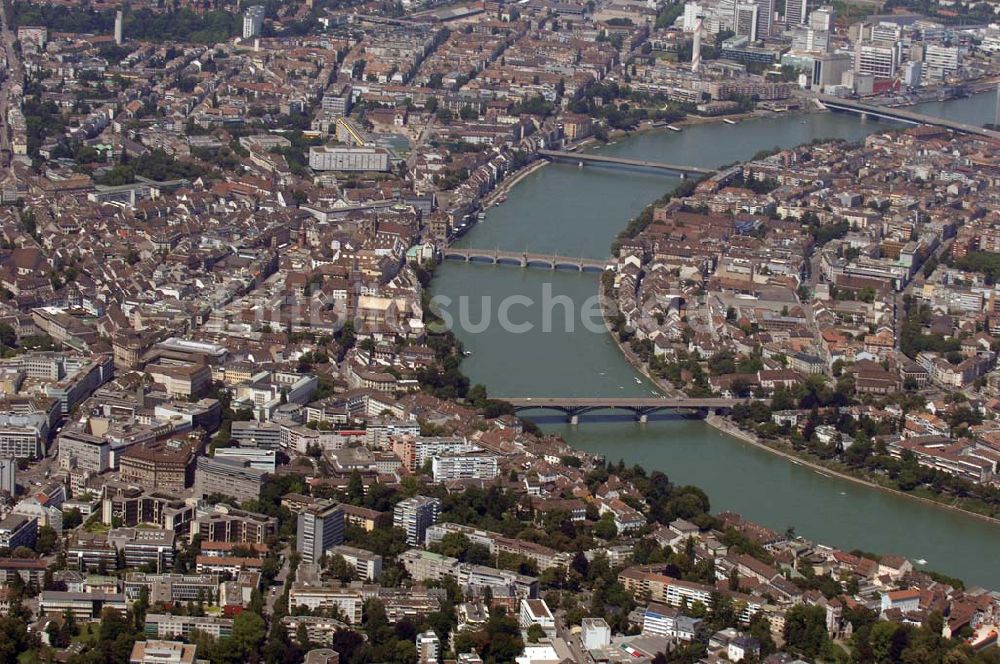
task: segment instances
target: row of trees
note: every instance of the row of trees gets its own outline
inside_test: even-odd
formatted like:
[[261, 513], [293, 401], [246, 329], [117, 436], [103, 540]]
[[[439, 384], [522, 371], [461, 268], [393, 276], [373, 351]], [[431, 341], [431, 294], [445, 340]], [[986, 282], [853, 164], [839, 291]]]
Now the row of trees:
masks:
[[[129, 37], [137, 40], [164, 43], [176, 43], [191, 42], [205, 44], [218, 44], [240, 34], [242, 24], [239, 16], [231, 12], [216, 10], [198, 13], [186, 8], [167, 12], [156, 12], [146, 8], [126, 11], [124, 29]], [[12, 8], [11, 19], [15, 27], [29, 25], [46, 27], [55, 32], [105, 34], [110, 34], [114, 28], [116, 9], [98, 11], [91, 9], [86, 5], [76, 6], [15, 2]]]

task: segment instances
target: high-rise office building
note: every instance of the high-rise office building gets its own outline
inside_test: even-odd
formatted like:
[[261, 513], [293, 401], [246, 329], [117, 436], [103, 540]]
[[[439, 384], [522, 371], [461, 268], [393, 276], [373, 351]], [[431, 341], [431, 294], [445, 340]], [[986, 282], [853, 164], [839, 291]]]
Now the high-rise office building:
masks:
[[757, 16], [757, 39], [765, 39], [770, 36], [774, 15], [774, 4], [773, 0], [756, 0], [759, 8]]
[[696, 2], [687, 2], [684, 6], [684, 10], [682, 28], [685, 32], [690, 32], [694, 31], [698, 23], [704, 12], [700, 4]]
[[942, 78], [954, 75], [959, 69], [961, 62], [959, 49], [956, 47], [948, 47], [935, 44], [930, 44], [925, 47], [924, 54], [924, 68], [929, 76], [935, 78]]
[[898, 63], [896, 49], [888, 46], [880, 46], [869, 43], [858, 42], [855, 51], [854, 71], [858, 73], [870, 74], [878, 78], [892, 78], [895, 74]]
[[265, 8], [259, 5], [255, 5], [248, 8], [243, 17], [243, 24], [242, 35], [244, 39], [249, 39], [257, 36], [261, 34], [265, 12]]
[[737, 3], [734, 16], [734, 30], [737, 36], [746, 36], [752, 42], [757, 40], [758, 19], [759, 7], [756, 3]]
[[345, 524], [344, 512], [338, 504], [332, 501], [326, 501], [306, 508], [298, 516], [296, 550], [302, 555], [302, 562], [313, 564], [318, 563], [328, 549], [334, 546], [342, 544], [344, 540]]
[[901, 40], [903, 35], [901, 26], [895, 22], [883, 21], [871, 27], [871, 42], [880, 46], [895, 46]]
[[833, 31], [835, 20], [835, 14], [833, 6], [825, 5], [812, 11], [809, 15], [809, 25], [813, 30], [830, 32]]
[[398, 503], [395, 507], [393, 523], [395, 527], [402, 528], [406, 533], [406, 542], [412, 546], [423, 545], [426, 529], [437, 521], [440, 511], [440, 501], [436, 498], [416, 496]]
[[802, 25], [806, 24], [808, 15], [808, 0], [786, 0], [785, 13], [786, 24], [789, 26]]

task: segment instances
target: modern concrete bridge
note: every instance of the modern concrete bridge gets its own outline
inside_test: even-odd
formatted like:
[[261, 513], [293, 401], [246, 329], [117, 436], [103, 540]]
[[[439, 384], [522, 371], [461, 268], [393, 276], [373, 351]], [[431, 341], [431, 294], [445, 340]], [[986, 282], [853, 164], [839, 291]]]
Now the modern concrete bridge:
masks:
[[548, 254], [494, 250], [470, 249], [450, 247], [442, 251], [443, 258], [447, 260], [462, 260], [466, 262], [488, 262], [494, 264], [516, 265], [522, 267], [541, 267], [553, 270], [560, 268], [572, 268], [581, 272], [588, 271], [603, 271], [616, 262], [612, 259], [601, 260]]
[[581, 415], [597, 411], [625, 410], [633, 413], [640, 422], [648, 421], [648, 416], [659, 411], [691, 411], [700, 412], [729, 410], [735, 405], [748, 402], [748, 399], [712, 398], [664, 397], [642, 398], [605, 398], [547, 397], [511, 398], [497, 397], [501, 400], [511, 404], [516, 412], [531, 410], [551, 410], [564, 413], [571, 423], [577, 423]]
[[816, 95], [816, 99], [826, 107], [831, 110], [856, 113], [917, 125], [921, 124], [945, 128], [961, 133], [975, 135], [1000, 141], [1000, 132], [994, 131], [975, 125], [923, 114], [901, 108], [886, 107], [867, 104], [861, 102], [823, 95]]
[[591, 153], [557, 151], [552, 150], [538, 150], [538, 155], [551, 161], [568, 161], [582, 164], [589, 163], [661, 170], [683, 177], [690, 175], [703, 176], [715, 174], [716, 170], [687, 165], [670, 164], [656, 161], [631, 159]]

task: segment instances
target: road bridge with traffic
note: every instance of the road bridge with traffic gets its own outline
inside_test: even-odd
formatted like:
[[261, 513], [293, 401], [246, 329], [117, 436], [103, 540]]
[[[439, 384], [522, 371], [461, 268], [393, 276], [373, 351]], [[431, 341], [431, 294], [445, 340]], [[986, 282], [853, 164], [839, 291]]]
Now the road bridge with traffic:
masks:
[[714, 174], [716, 170], [694, 166], [673, 164], [650, 160], [641, 160], [591, 153], [559, 151], [555, 150], [538, 150], [538, 155], [551, 161], [561, 161], [574, 162], [582, 165], [590, 163], [603, 165], [650, 169], [662, 171], [685, 178], [689, 176], [706, 176]]
[[467, 262], [483, 262], [498, 265], [513, 265], [523, 267], [539, 267], [551, 270], [568, 268], [577, 270], [581, 272], [590, 271], [594, 272], [603, 271], [616, 263], [612, 258], [603, 260], [580, 257], [571, 257], [553, 254], [502, 251], [498, 249], [490, 250], [448, 247], [442, 251], [442, 257], [446, 260], [461, 260]]
[[499, 399], [511, 404], [517, 413], [532, 410], [547, 410], [561, 412], [571, 423], [578, 423], [580, 416], [593, 412], [616, 411], [626, 411], [632, 413], [641, 422], [647, 421], [649, 416], [658, 412], [668, 411], [680, 413], [694, 413], [705, 416], [710, 412], [725, 412], [742, 403], [747, 403], [748, 399], [711, 397], [703, 398], [676, 397], [628, 398], [531, 397], [519, 398], [509, 398], [499, 397]]
[[856, 101], [823, 95], [816, 95], [816, 99], [826, 108], [834, 111], [849, 112], [901, 122], [914, 125], [926, 125], [939, 127], [966, 134], [974, 135], [995, 140], [1000, 140], [1000, 132], [990, 130], [980, 126], [939, 117], [932, 116], [901, 108], [893, 107], [877, 106]]

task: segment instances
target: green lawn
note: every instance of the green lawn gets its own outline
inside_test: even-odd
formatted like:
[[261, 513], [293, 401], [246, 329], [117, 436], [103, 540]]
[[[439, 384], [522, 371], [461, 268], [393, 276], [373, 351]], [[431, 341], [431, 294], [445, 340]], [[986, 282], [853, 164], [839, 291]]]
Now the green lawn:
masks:
[[79, 642], [92, 645], [96, 643], [99, 636], [99, 623], [95, 622], [82, 622], [78, 624], [79, 630], [79, 634], [73, 638], [73, 642]]
[[100, 520], [95, 520], [91, 522], [87, 522], [84, 526], [84, 530], [90, 533], [100, 534], [104, 534], [110, 531], [111, 527], [102, 523]]

